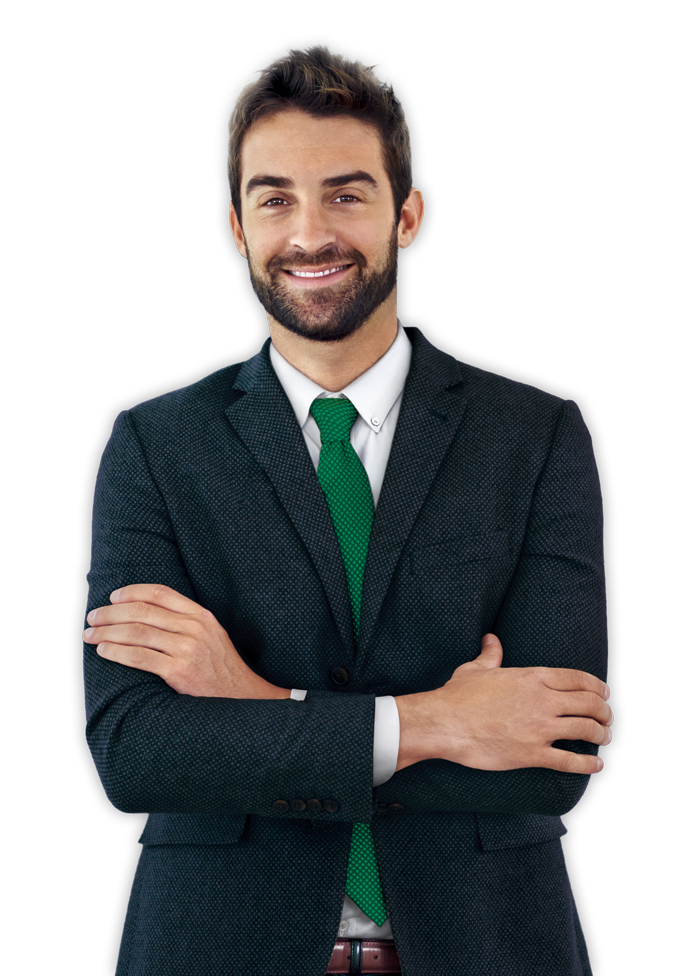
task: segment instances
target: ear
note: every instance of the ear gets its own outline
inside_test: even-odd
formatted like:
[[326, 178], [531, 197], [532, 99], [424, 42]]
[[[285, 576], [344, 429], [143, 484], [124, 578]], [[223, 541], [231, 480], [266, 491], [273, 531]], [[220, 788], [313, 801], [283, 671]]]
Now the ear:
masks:
[[423, 200], [421, 192], [415, 188], [412, 188], [402, 207], [398, 228], [398, 243], [400, 247], [405, 248], [411, 244], [417, 235], [423, 219]]
[[229, 200], [228, 209], [228, 220], [231, 231], [231, 235], [233, 238], [233, 242], [246, 260], [248, 260], [248, 254], [246, 250], [245, 241], [243, 237], [243, 230], [236, 216], [236, 212], [233, 208], [233, 201]]

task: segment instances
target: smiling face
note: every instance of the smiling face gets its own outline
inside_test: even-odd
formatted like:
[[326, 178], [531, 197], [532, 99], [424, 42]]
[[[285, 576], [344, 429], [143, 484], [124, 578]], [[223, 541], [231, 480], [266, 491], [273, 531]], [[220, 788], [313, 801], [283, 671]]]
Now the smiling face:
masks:
[[231, 207], [232, 228], [238, 249], [248, 258], [251, 281], [257, 296], [273, 321], [296, 335], [322, 342], [343, 340], [383, 312], [395, 316], [395, 295], [398, 246], [407, 246], [405, 229], [396, 220], [391, 185], [383, 164], [380, 138], [376, 129], [349, 117], [314, 118], [298, 110], [287, 110], [255, 123], [243, 140], [241, 159], [241, 223]]

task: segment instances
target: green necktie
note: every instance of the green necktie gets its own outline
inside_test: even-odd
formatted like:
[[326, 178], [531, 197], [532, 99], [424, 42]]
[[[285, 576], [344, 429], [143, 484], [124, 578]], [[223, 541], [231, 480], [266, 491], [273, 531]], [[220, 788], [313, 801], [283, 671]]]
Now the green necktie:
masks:
[[[363, 577], [374, 512], [373, 500], [368, 476], [350, 441], [350, 432], [358, 412], [348, 398], [325, 398], [312, 401], [310, 412], [319, 427], [322, 445], [317, 474], [326, 498], [346, 571], [353, 617], [355, 641], [358, 637]], [[380, 927], [387, 916], [370, 825], [355, 823], [353, 829], [346, 884], [346, 892], [361, 909]]]

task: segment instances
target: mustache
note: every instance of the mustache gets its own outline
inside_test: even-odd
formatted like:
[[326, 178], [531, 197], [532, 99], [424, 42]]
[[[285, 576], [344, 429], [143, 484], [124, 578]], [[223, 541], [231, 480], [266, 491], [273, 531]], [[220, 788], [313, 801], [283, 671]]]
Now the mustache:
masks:
[[273, 256], [267, 264], [268, 273], [303, 267], [303, 268], [320, 267], [330, 264], [337, 265], [356, 264], [361, 273], [367, 265], [367, 261], [363, 254], [354, 248], [346, 249], [330, 246], [312, 255], [304, 255], [297, 252], [290, 252], [286, 254]]

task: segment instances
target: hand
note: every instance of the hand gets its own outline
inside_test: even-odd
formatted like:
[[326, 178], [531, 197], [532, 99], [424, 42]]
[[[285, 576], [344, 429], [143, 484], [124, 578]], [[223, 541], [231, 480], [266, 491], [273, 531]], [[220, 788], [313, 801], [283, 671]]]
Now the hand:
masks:
[[397, 770], [427, 758], [442, 758], [474, 768], [492, 770], [538, 767], [591, 775], [603, 768], [602, 759], [552, 747], [552, 742], [559, 739], [582, 740], [605, 746], [611, 741], [613, 714], [606, 701], [610, 694], [606, 684], [588, 673], [571, 669], [538, 667], [524, 668], [501, 668], [503, 649], [496, 635], [488, 634], [483, 638], [481, 654], [473, 661], [460, 665], [443, 687], [433, 691], [397, 697], [401, 732]]
[[82, 634], [86, 643], [98, 644], [97, 653], [106, 659], [158, 675], [178, 693], [204, 697], [247, 698], [289, 698], [291, 689], [281, 689], [256, 674], [243, 661], [226, 633], [211, 612], [169, 587], [156, 584], [134, 584], [114, 591], [110, 597], [112, 605], [95, 609], [88, 614], [89, 628]]

